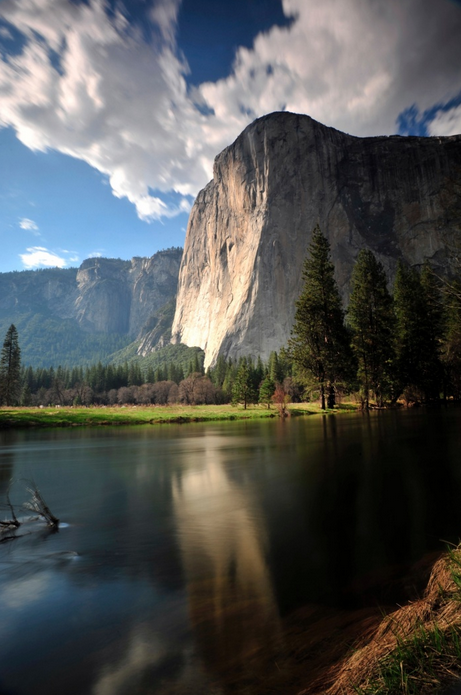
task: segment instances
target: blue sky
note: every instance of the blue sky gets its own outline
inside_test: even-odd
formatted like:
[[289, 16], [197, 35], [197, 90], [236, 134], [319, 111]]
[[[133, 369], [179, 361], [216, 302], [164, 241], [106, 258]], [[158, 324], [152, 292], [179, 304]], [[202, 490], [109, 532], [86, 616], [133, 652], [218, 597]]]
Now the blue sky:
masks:
[[78, 265], [89, 255], [129, 258], [184, 244], [188, 213], [197, 192], [211, 179], [213, 158], [256, 117], [282, 109], [308, 114], [326, 124], [359, 136], [385, 134], [452, 135], [461, 131], [461, 3], [453, 0], [322, 0], [235, 0], [231, 3], [204, 0], [0, 0], [0, 272], [38, 267]]

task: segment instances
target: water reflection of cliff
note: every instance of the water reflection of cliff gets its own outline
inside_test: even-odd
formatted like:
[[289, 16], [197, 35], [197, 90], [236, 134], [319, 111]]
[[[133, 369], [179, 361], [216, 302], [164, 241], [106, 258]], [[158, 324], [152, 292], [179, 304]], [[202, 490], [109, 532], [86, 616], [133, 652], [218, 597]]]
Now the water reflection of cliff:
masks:
[[16, 442], [15, 432], [0, 432], [0, 497], [1, 495], [0, 503], [3, 503], [3, 497], [5, 492], [9, 488], [13, 472], [14, 458], [14, 454], [10, 447]]
[[258, 669], [257, 661], [249, 662], [256, 652], [263, 651], [266, 655], [277, 646], [280, 634], [279, 618], [266, 558], [266, 538], [259, 516], [261, 512], [250, 491], [239, 486], [226, 472], [225, 452], [220, 437], [207, 437], [198, 459], [173, 484], [173, 500], [188, 589], [190, 617], [201, 654], [208, 667], [221, 673], [230, 668], [240, 670], [251, 668], [253, 672]]

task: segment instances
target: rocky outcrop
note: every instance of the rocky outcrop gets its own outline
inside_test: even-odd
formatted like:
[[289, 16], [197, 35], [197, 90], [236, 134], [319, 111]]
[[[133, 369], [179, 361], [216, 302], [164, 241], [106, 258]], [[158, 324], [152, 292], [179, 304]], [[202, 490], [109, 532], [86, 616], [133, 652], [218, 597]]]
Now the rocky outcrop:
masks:
[[235, 358], [244, 355], [261, 355], [264, 359], [287, 342], [292, 325], [296, 300], [302, 285], [302, 267], [313, 228], [318, 223], [330, 241], [339, 285], [346, 301], [353, 263], [360, 248], [370, 248], [384, 264], [391, 277], [399, 258], [418, 266], [428, 257], [443, 272], [449, 272], [447, 246], [460, 231], [461, 136], [424, 138], [399, 136], [364, 138], [353, 137], [319, 124], [307, 116], [276, 112], [252, 123], [231, 146], [225, 149], [215, 160], [213, 179], [198, 195], [190, 216], [179, 280], [177, 306], [172, 331], [174, 341], [204, 348], [207, 365], [212, 364], [219, 353]]
[[74, 304], [75, 317], [81, 327], [88, 332], [117, 333], [126, 334], [138, 339], [153, 327], [149, 325], [154, 316], [175, 296], [182, 250], [177, 248], [160, 252], [149, 258], [134, 257], [130, 262], [117, 259], [93, 258], [83, 262], [78, 271], [76, 278], [78, 294]]

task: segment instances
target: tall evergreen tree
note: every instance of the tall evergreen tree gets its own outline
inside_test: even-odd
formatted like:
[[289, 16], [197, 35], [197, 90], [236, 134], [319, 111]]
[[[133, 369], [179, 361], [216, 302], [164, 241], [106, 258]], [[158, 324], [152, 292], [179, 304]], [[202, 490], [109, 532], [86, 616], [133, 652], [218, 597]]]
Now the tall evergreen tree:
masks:
[[334, 267], [330, 259], [330, 245], [318, 226], [314, 229], [309, 249], [309, 254], [305, 261], [303, 273], [304, 286], [296, 305], [295, 320], [289, 344], [290, 353], [301, 374], [312, 374], [318, 384], [320, 391], [321, 407], [325, 410], [325, 393], [328, 392], [328, 404], [331, 408], [335, 403], [335, 384], [346, 376], [350, 360], [350, 350], [347, 330], [344, 324], [344, 314], [338, 289], [334, 276]]
[[454, 282], [452, 284], [454, 291], [450, 288], [445, 291], [444, 300], [444, 308], [445, 328], [444, 337], [442, 345], [442, 358], [446, 376], [446, 389], [449, 395], [453, 397], [457, 400], [461, 398], [461, 284]]
[[394, 284], [394, 303], [396, 318], [396, 340], [397, 368], [400, 384], [400, 390], [404, 391], [410, 387], [419, 386], [419, 368], [420, 336], [419, 323], [421, 319], [422, 310], [420, 278], [416, 270], [399, 261]]
[[222, 354], [219, 354], [215, 366], [211, 370], [211, 379], [215, 386], [221, 388], [225, 379], [227, 371], [227, 362], [225, 358]]
[[440, 398], [440, 393], [443, 387], [444, 377], [441, 357], [444, 322], [443, 301], [439, 281], [427, 261], [423, 267], [421, 274], [421, 285], [423, 304], [423, 313], [421, 325], [423, 345], [423, 351], [421, 363], [422, 377], [422, 386], [427, 400], [435, 400]]
[[259, 403], [267, 405], [267, 408], [270, 409], [271, 400], [276, 388], [276, 384], [268, 373], [263, 380], [260, 385], [259, 392]]
[[0, 392], [1, 402], [9, 406], [13, 405], [18, 401], [20, 393], [20, 378], [21, 368], [20, 349], [18, 339], [18, 331], [12, 323], [6, 334], [1, 352], [0, 363]]
[[396, 341], [397, 363], [401, 386], [401, 390], [414, 389], [426, 400], [438, 398], [441, 390], [441, 375], [440, 348], [437, 335], [441, 325], [441, 314], [437, 304], [440, 300], [437, 289], [430, 279], [428, 271], [423, 272], [424, 282], [418, 271], [400, 262], [397, 269], [394, 287], [394, 303], [396, 318]]
[[249, 403], [253, 403], [256, 401], [257, 397], [253, 382], [253, 376], [252, 369], [245, 358], [243, 358], [240, 363], [232, 387], [232, 397], [233, 403], [243, 402], [244, 408], [245, 410]]
[[378, 404], [382, 405], [385, 397], [391, 394], [394, 355], [393, 344], [394, 318], [392, 298], [388, 291], [384, 268], [371, 251], [362, 249], [359, 253], [352, 275], [351, 286], [352, 290], [348, 310], [348, 322], [352, 329], [352, 348], [358, 364], [358, 378], [361, 385], [365, 407], [368, 408], [370, 391], [374, 392]]
[[269, 357], [268, 368], [268, 372], [271, 379], [275, 382], [279, 382], [283, 381], [283, 374], [281, 366], [279, 362], [278, 355], [276, 351], [272, 351]]

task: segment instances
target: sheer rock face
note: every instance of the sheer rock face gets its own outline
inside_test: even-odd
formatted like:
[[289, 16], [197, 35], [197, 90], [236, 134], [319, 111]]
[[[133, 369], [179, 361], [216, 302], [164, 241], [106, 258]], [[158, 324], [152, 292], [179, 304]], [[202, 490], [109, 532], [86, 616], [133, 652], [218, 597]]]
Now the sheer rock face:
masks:
[[154, 314], [168, 303], [175, 296], [182, 250], [174, 249], [160, 252], [149, 258], [134, 257], [131, 261], [96, 258], [84, 260], [78, 271], [77, 278], [78, 294], [74, 304], [75, 317], [82, 329], [91, 332], [114, 333], [128, 334], [134, 338], [144, 335], [144, 328]]
[[199, 193], [190, 216], [179, 280], [177, 306], [172, 330], [173, 341], [203, 348], [206, 353], [206, 365], [213, 364], [219, 353], [235, 358], [244, 355], [260, 355], [266, 359], [287, 342], [294, 318], [295, 302], [302, 287], [302, 267], [313, 228], [318, 223], [330, 241], [337, 280], [346, 301], [353, 264], [360, 248], [370, 248], [384, 265], [391, 278], [399, 258], [420, 266], [427, 257], [443, 272], [449, 272], [447, 245], [460, 233], [461, 191], [461, 136], [424, 138], [394, 136], [388, 137], [356, 138], [324, 126], [305, 116], [276, 112], [255, 121], [215, 159], [213, 180]]

